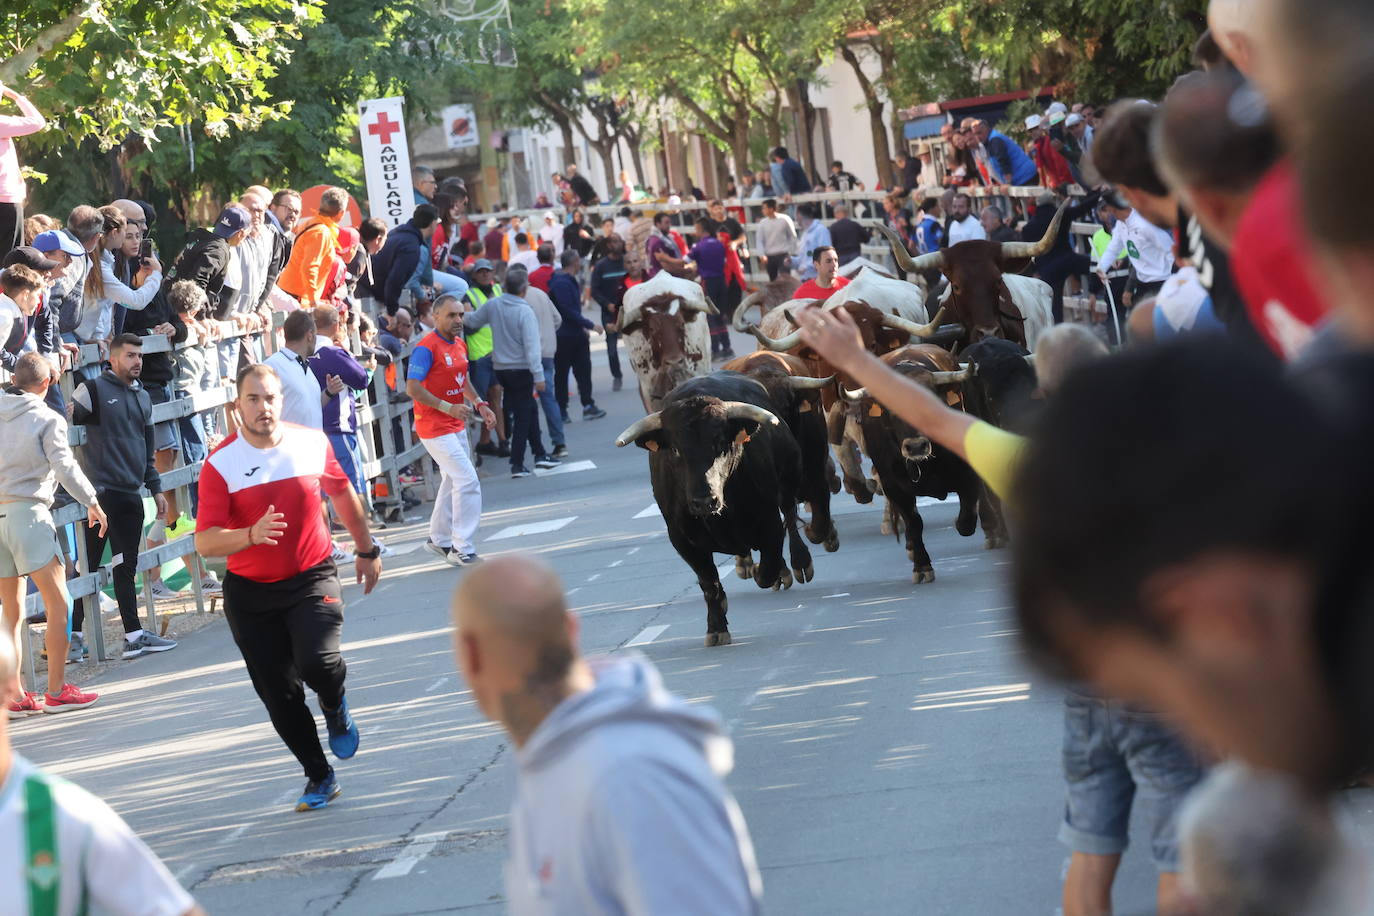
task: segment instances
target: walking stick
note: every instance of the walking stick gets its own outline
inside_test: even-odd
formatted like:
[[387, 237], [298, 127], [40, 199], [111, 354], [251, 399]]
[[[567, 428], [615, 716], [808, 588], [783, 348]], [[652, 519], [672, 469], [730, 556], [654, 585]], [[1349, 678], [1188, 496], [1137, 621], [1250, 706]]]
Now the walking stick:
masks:
[[1110, 279], [1104, 277], [1104, 287], [1106, 291], [1111, 314], [1117, 337], [1116, 343], [1119, 348], [1125, 345], [1121, 330], [1120, 321], [1112, 288]]

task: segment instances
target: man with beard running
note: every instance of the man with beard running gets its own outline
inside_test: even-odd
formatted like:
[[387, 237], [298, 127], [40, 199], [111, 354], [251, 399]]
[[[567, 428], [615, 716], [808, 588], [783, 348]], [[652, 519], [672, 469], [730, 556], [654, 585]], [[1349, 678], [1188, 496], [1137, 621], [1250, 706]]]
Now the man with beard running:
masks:
[[195, 547], [203, 557], [228, 556], [228, 572], [223, 583], [226, 617], [255, 687], [279, 735], [304, 768], [308, 782], [295, 810], [304, 811], [323, 808], [342, 791], [319, 743], [315, 719], [305, 703], [305, 684], [318, 694], [332, 753], [341, 760], [355, 755], [360, 734], [350, 715], [344, 689], [346, 667], [339, 650], [343, 615], [341, 584], [331, 554], [331, 537], [319, 509], [323, 491], [332, 498], [336, 511], [354, 541], [357, 580], [369, 594], [381, 573], [380, 553], [356, 494], [322, 431], [278, 422], [282, 401], [282, 384], [273, 368], [260, 364], [247, 367], [238, 375], [236, 408], [240, 427], [204, 461]]

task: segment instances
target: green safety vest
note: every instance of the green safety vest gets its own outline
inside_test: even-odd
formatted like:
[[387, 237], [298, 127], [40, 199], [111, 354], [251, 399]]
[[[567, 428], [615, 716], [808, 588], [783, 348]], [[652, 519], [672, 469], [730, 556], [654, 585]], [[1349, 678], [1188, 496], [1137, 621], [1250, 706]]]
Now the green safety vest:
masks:
[[[465, 340], [468, 350], [468, 358], [470, 362], [484, 357], [491, 353], [494, 346], [491, 326], [489, 325], [469, 334], [465, 334]], [[475, 308], [479, 308], [489, 299], [477, 286], [470, 286], [466, 296]], [[493, 284], [493, 295], [502, 295], [502, 290], [499, 284]]]
[[[27, 776], [24, 784], [26, 844], [26, 863], [25, 874], [27, 879], [30, 916], [55, 916], [59, 911], [62, 870], [58, 859], [57, 820], [51, 782], [47, 776], [35, 771]], [[83, 879], [82, 884], [82, 898], [76, 912], [83, 915], [87, 909]]]

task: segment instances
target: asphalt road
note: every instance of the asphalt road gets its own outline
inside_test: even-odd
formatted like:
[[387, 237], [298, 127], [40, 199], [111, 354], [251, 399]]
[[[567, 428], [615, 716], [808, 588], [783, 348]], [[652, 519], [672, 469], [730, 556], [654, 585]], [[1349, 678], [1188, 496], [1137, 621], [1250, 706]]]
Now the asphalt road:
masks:
[[[815, 549], [816, 580], [776, 593], [734, 578], [732, 560], [722, 555], [734, 646], [704, 649], [705, 611], [695, 580], [668, 544], [651, 498], [645, 453], [611, 446], [615, 434], [642, 414], [633, 385], [614, 395], [598, 350], [595, 381], [608, 419], [568, 426], [572, 459], [561, 473], [515, 481], [490, 463], [478, 549], [487, 556], [515, 550], [543, 553], [563, 577], [590, 653], [633, 647], [655, 661], [673, 691], [718, 710], [736, 737], [736, 769], [729, 781], [749, 823], [763, 873], [767, 913], [1055, 914], [1066, 853], [1055, 838], [1063, 803], [1059, 771], [1060, 695], [1023, 665], [1003, 583], [1009, 555], [953, 532], [953, 503], [923, 508], [937, 582], [913, 587], [903, 546], [879, 533], [879, 510], [835, 497], [842, 545], [834, 555]], [[12, 734], [19, 751], [104, 797], [130, 822], [211, 914], [405, 914], [503, 911], [501, 868], [514, 773], [512, 747], [500, 730], [482, 719], [455, 669], [450, 647], [448, 597], [461, 574], [421, 549], [424, 509], [386, 538], [398, 551], [371, 597], [348, 587], [345, 643], [350, 703], [363, 733], [359, 756], [337, 766], [344, 794], [324, 812], [293, 812], [304, 778], [270, 727], [222, 621], [187, 638], [176, 651], [119, 665], [94, 686], [104, 697], [90, 711], [13, 722]], [[1152, 912], [1154, 876], [1140, 822], [1117, 885], [1118, 913]]]

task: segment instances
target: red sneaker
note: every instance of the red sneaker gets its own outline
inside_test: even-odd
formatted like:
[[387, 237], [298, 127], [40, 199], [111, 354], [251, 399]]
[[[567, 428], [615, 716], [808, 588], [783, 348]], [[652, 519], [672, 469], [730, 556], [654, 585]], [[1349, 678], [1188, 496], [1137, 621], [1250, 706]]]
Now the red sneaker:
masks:
[[58, 713], [70, 710], [86, 708], [94, 704], [98, 699], [98, 695], [94, 693], [83, 693], [75, 685], [68, 683], [57, 696], [46, 694], [42, 706], [42, 712], [49, 713]]
[[20, 700], [7, 703], [7, 710], [8, 718], [13, 719], [21, 718], [42, 713], [42, 709], [39, 703], [37, 694], [26, 692]]

